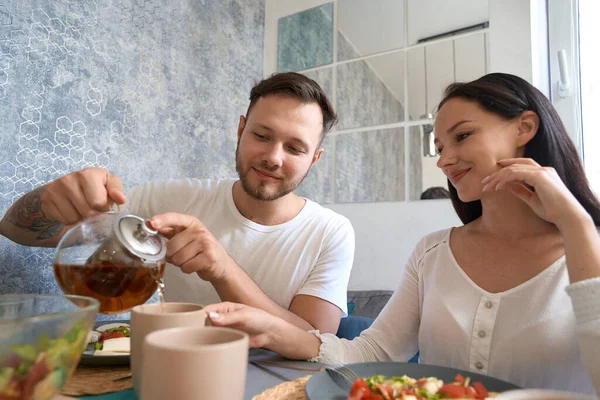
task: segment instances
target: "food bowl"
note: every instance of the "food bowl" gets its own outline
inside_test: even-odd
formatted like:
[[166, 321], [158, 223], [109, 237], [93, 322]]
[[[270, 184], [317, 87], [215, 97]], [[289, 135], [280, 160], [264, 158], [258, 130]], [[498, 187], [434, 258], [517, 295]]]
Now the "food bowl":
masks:
[[93, 327], [100, 303], [92, 298], [80, 296], [48, 295], [0, 295], [0, 399], [37, 400], [46, 400], [58, 393], [78, 363], [82, 353], [86, 346], [88, 333]]

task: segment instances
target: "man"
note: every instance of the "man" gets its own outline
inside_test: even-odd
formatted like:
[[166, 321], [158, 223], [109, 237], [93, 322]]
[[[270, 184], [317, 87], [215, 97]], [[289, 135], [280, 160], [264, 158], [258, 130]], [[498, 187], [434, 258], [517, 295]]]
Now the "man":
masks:
[[11, 207], [0, 223], [0, 233], [15, 242], [32, 246], [55, 246], [69, 226], [108, 209], [115, 203], [149, 220], [149, 224], [168, 238], [166, 260], [181, 270], [168, 265], [165, 272], [166, 297], [168, 301], [187, 301], [206, 304], [222, 301], [241, 303], [260, 308], [305, 329], [318, 329], [322, 332], [335, 333], [342, 315], [346, 313], [346, 291], [354, 255], [354, 233], [350, 222], [345, 218], [293, 193], [322, 154], [321, 142], [336, 120], [335, 112], [322, 89], [312, 80], [298, 73], [281, 73], [259, 82], [252, 90], [246, 116], [240, 116], [236, 154], [236, 168], [240, 180], [207, 180], [189, 179], [152, 182], [134, 188], [125, 196], [120, 178], [103, 169], [88, 169], [69, 174], [25, 195]]

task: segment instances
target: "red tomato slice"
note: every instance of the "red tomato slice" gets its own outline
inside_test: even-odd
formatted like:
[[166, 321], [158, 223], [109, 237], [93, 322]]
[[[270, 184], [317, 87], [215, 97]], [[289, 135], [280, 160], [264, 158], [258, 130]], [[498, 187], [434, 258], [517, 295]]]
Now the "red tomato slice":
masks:
[[367, 400], [368, 398], [368, 393], [369, 393], [368, 389], [361, 388], [357, 390], [356, 389], [353, 393], [352, 391], [347, 399], [348, 400]]
[[350, 396], [348, 399], [356, 400], [360, 400], [363, 399], [365, 394], [370, 392], [370, 390], [368, 384], [361, 378], [357, 378], [353, 384], [350, 390]]
[[360, 387], [362, 388], [354, 389], [356, 390], [351, 390], [350, 394], [347, 400], [367, 400], [368, 398], [368, 393], [371, 392], [367, 389]]
[[457, 374], [455, 378], [455, 382], [462, 384], [464, 384], [465, 380], [465, 379], [461, 374]]
[[477, 392], [474, 388], [470, 386], [466, 386], [465, 389], [465, 393], [467, 398], [474, 398], [472, 399], [478, 398], [477, 393]]
[[381, 394], [384, 400], [393, 400], [394, 391], [393, 387], [388, 384], [383, 383], [375, 386], [375, 387]]
[[102, 345], [104, 341], [110, 339], [126, 337], [122, 332], [117, 331], [115, 332], [103, 332], [101, 336], [98, 341], [99, 341]]
[[36, 385], [47, 376], [50, 372], [47, 366], [44, 357], [35, 364], [30, 368], [25, 379], [24, 385], [22, 389], [21, 395], [23, 399], [29, 399], [32, 395], [34, 391]]
[[439, 391], [439, 393], [443, 394], [449, 398], [464, 398], [466, 394], [465, 391], [465, 387], [463, 386], [451, 384], [444, 384]]
[[487, 390], [481, 382], [474, 382], [473, 385], [474, 388], [477, 394], [476, 393], [476, 398], [480, 399], [484, 399], [488, 396], [488, 392]]

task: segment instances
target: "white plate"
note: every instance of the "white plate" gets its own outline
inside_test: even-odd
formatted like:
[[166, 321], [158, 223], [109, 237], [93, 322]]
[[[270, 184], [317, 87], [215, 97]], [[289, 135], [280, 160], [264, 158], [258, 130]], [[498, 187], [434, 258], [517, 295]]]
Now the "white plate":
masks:
[[[105, 366], [114, 365], [129, 365], [130, 359], [130, 354], [125, 353], [116, 355], [94, 355], [95, 349], [95, 343], [89, 343], [80, 360], [79, 365], [94, 366], [107, 365]], [[129, 326], [129, 320], [124, 320], [120, 321], [97, 321], [95, 330], [103, 331], [112, 328], [125, 325]]]
[[541, 389], [521, 389], [519, 390], [513, 390], [502, 393], [496, 399], [509, 400], [593, 400], [597, 398], [578, 393]]

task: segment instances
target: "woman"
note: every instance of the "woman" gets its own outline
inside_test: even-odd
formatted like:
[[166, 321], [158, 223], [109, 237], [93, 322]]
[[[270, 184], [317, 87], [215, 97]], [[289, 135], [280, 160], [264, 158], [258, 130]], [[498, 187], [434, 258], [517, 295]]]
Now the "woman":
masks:
[[435, 140], [440, 156], [438, 165], [447, 176], [453, 205], [464, 225], [428, 235], [419, 243], [408, 261], [399, 288], [371, 327], [351, 342], [332, 335], [306, 332], [262, 311], [231, 303], [213, 304], [206, 308], [214, 325], [226, 325], [247, 331], [251, 336], [252, 346], [269, 348], [289, 358], [308, 359], [328, 363], [380, 361], [406, 361], [419, 350], [421, 363], [449, 366], [486, 374], [526, 387], [539, 387], [591, 393], [600, 386], [600, 241], [596, 227], [600, 225], [600, 204], [590, 189], [577, 153], [551, 103], [536, 89], [520, 78], [505, 74], [489, 74], [473, 82], [452, 84], [447, 89], [435, 120]]

